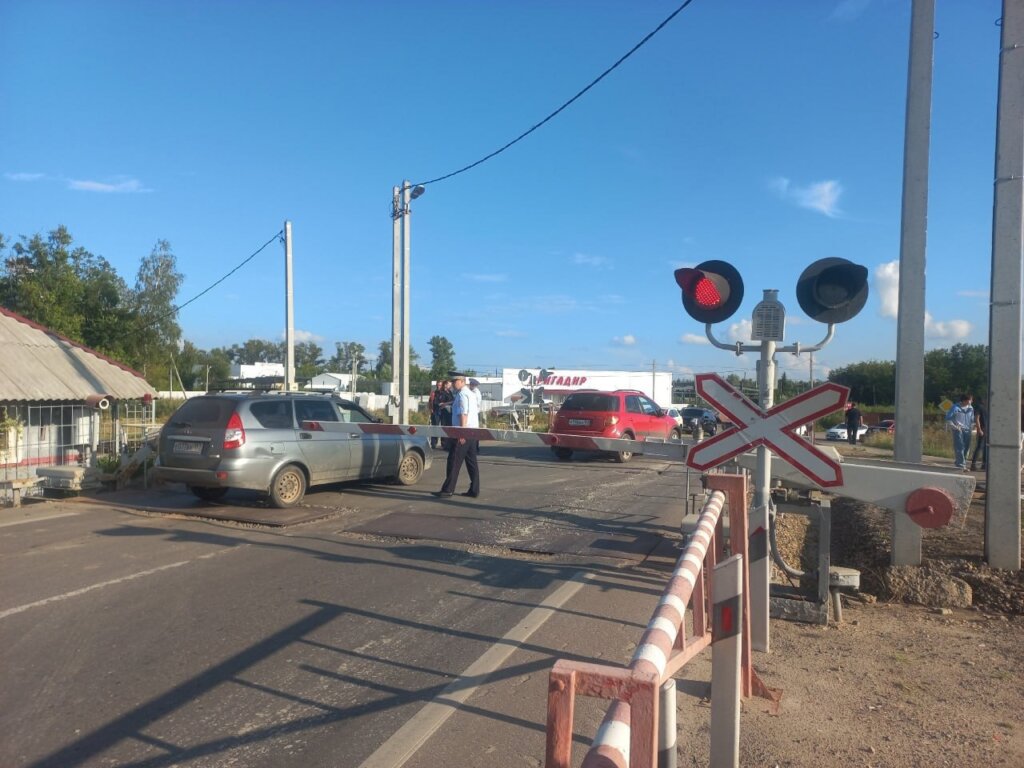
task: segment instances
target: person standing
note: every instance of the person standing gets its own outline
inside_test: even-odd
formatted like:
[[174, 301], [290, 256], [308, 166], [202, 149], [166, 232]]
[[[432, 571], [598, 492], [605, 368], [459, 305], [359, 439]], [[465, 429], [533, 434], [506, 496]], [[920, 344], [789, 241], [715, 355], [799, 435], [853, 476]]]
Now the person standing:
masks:
[[973, 406], [977, 436], [975, 447], [970, 460], [970, 471], [976, 471], [977, 460], [980, 452], [981, 456], [981, 470], [984, 471], [987, 466], [987, 417], [982, 398], [979, 397], [974, 401]]
[[[437, 426], [451, 426], [451, 405], [453, 398], [453, 394], [451, 388], [451, 382], [447, 380], [438, 381], [438, 390], [434, 392], [433, 413], [433, 423]], [[431, 438], [431, 447], [435, 448], [439, 446], [446, 447], [445, 439]]]
[[966, 460], [969, 453], [971, 439], [974, 423], [974, 412], [972, 406], [972, 397], [967, 394], [962, 394], [946, 415], [946, 423], [952, 434], [955, 466], [962, 471], [966, 471]]
[[[453, 497], [463, 463], [465, 463], [470, 479], [470, 489], [461, 495], [474, 498], [480, 494], [480, 482], [477, 458], [477, 441], [463, 437], [449, 439], [449, 452], [446, 468], [446, 477], [441, 489], [433, 494], [440, 498]], [[466, 377], [458, 373], [453, 375], [452, 381], [455, 395], [452, 404], [452, 425], [456, 427], [475, 428], [479, 427], [478, 412], [475, 396], [465, 387]]]
[[862, 423], [862, 415], [855, 402], [851, 400], [850, 406], [847, 410], [845, 416], [847, 432], [847, 438], [850, 445], [855, 445], [857, 442], [858, 433]]

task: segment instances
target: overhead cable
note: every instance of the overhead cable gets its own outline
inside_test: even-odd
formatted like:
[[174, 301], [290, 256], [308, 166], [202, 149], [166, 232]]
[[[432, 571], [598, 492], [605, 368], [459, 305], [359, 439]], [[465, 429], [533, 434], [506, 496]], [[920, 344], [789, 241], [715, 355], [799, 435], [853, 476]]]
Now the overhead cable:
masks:
[[624, 55], [581, 90], [542, 120], [500, 148], [480, 159], [464, 167], [428, 181], [420, 182], [416, 186], [426, 186], [455, 176], [470, 170], [505, 151], [544, 125], [564, 110], [602, 80], [645, 44], [677, 15], [694, 1], [686, 0], [682, 4]]

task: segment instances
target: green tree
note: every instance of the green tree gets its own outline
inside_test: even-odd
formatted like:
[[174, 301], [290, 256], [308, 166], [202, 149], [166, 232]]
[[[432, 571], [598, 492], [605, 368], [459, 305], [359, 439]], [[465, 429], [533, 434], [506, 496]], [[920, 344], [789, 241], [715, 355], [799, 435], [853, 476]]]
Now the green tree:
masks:
[[320, 373], [324, 372], [325, 364], [322, 348], [312, 341], [295, 343], [294, 352], [294, 359], [297, 379], [311, 379]]
[[450, 371], [455, 369], [455, 355], [453, 345], [445, 337], [435, 335], [429, 341], [432, 358], [432, 364], [430, 370], [430, 377], [434, 380], [447, 377]]
[[935, 349], [926, 353], [924, 359], [924, 398], [926, 403], [935, 404], [946, 398], [955, 399], [960, 393], [987, 396], [988, 384], [988, 349], [986, 345], [961, 344], [954, 345], [948, 349]]
[[177, 310], [174, 303], [184, 277], [177, 269], [176, 259], [167, 240], [162, 239], [157, 241], [149, 256], [143, 258], [138, 271], [132, 301], [137, 321], [132, 331], [134, 358], [137, 364], [164, 360], [178, 349], [182, 331], [177, 321]]
[[357, 342], [335, 342], [336, 352], [328, 363], [328, 367], [335, 372], [344, 373], [350, 373], [355, 362], [357, 373], [361, 373], [367, 364], [364, 345]]
[[830, 371], [828, 380], [851, 388], [850, 399], [862, 403], [874, 405], [878, 404], [889, 405], [895, 403], [895, 363], [891, 361], [869, 361], [856, 363]]
[[235, 344], [231, 346], [227, 353], [231, 362], [235, 364], [245, 364], [249, 365], [261, 362], [270, 362], [283, 363], [284, 359], [283, 343], [254, 338], [248, 340], [241, 345]]

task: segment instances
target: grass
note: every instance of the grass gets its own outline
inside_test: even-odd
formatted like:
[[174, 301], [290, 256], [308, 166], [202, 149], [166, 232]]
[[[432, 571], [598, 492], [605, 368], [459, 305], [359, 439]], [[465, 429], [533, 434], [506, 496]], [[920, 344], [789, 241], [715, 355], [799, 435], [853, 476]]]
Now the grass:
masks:
[[[949, 432], [942, 426], [926, 425], [923, 430], [922, 443], [922, 454], [935, 457], [953, 458], [952, 440]], [[864, 444], [876, 448], [891, 450], [894, 448], [894, 436], [886, 433], [870, 433], [864, 440]]]

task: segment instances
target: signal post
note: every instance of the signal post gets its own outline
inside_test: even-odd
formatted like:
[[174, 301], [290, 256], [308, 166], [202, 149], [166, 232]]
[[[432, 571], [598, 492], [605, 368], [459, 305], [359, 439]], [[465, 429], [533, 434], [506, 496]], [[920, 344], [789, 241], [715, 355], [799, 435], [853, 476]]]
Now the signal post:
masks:
[[[868, 297], [867, 268], [844, 259], [826, 258], [815, 262], [802, 272], [797, 285], [797, 296], [800, 306], [811, 318], [829, 325], [824, 340], [813, 346], [802, 346], [798, 343], [785, 347], [777, 346], [785, 337], [785, 310], [775, 289], [765, 289], [763, 298], [753, 311], [751, 340], [761, 342], [757, 345], [727, 344], [715, 339], [711, 325], [730, 318], [740, 306], [744, 293], [742, 277], [730, 263], [717, 260], [705, 261], [696, 267], [676, 270], [675, 279], [681, 289], [684, 308], [694, 319], [704, 323], [707, 337], [714, 346], [740, 354], [759, 351], [758, 375], [759, 405], [765, 415], [774, 404], [775, 356], [777, 352], [801, 353], [818, 351], [832, 340], [835, 324], [851, 319], [862, 310]], [[770, 519], [771, 450], [764, 440], [756, 440], [757, 450], [754, 505], [749, 517], [750, 543], [749, 587], [751, 598], [751, 639], [754, 650], [770, 651], [769, 616], [770, 561], [767, 555]]]

